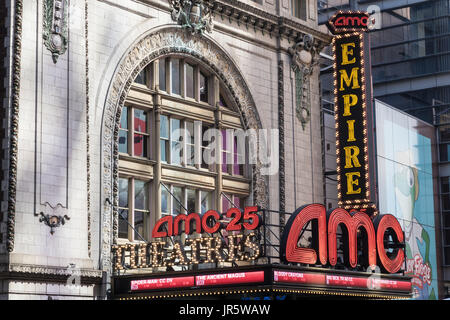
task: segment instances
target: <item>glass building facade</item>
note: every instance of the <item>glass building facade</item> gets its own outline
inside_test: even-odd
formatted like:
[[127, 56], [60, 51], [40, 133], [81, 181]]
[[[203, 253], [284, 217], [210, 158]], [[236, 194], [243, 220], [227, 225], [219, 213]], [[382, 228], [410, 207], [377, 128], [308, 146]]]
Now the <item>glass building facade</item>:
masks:
[[[449, 191], [450, 167], [450, 0], [411, 1], [401, 0], [380, 1], [358, 0], [318, 0], [319, 24], [324, 24], [337, 10], [362, 10], [374, 14], [376, 27], [370, 31], [373, 97], [435, 126], [438, 148], [439, 186], [443, 255], [442, 263], [444, 267], [444, 281], [448, 284], [450, 277], [450, 198]], [[321, 74], [322, 108], [333, 111], [333, 92], [331, 48], [326, 48], [322, 54]]]

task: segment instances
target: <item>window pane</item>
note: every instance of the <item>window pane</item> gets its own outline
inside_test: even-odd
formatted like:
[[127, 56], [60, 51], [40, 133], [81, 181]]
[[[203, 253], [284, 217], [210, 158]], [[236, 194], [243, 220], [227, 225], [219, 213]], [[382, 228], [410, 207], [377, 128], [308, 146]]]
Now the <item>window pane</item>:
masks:
[[139, 180], [135, 180], [135, 187], [134, 185], [135, 191], [135, 209], [142, 210], [148, 210], [149, 206], [149, 194], [148, 185], [149, 184], [144, 181]]
[[[212, 155], [211, 154], [210, 148], [208, 148], [209, 144], [214, 142], [212, 138], [208, 137], [206, 133], [207, 132], [209, 128], [206, 126], [202, 126], [202, 135], [201, 140], [202, 138], [201, 158], [202, 164], [201, 163], [201, 168], [207, 169], [210, 167], [209, 166], [206, 160], [208, 155]], [[211, 166], [211, 170], [213, 170], [214, 166]]]
[[159, 62], [159, 86], [160, 90], [165, 91], [167, 91], [166, 86], [166, 59], [160, 59]]
[[443, 210], [447, 210], [450, 211], [450, 194], [444, 194], [441, 196], [442, 202], [442, 204]]
[[128, 222], [127, 224], [128, 216], [128, 210], [123, 209], [119, 209], [118, 214], [118, 222], [119, 226], [118, 227], [118, 237], [121, 238], [128, 238]]
[[123, 130], [119, 130], [119, 152], [122, 153], [128, 153], [128, 131]]
[[193, 189], [188, 189], [186, 190], [187, 196], [187, 205], [186, 209], [188, 210], [188, 214], [196, 212], [196, 191]]
[[181, 126], [181, 121], [178, 119], [171, 118], [170, 120], [171, 124], [170, 131], [171, 129], [172, 140], [178, 140], [178, 142], [181, 138], [181, 134], [180, 130]]
[[190, 98], [194, 98], [195, 96], [194, 85], [195, 87], [194, 76], [194, 67], [187, 63], [186, 64], [186, 96]]
[[122, 111], [120, 124], [119, 137], [119, 152], [122, 153], [128, 153], [128, 108], [123, 106]]
[[223, 107], [228, 108], [228, 106], [222, 94], [220, 94], [219, 103], [219, 105]]
[[180, 187], [173, 187], [173, 196], [176, 198], [172, 199], [173, 207], [172, 215], [177, 215], [184, 212], [184, 211], [181, 204], [182, 204], [184, 200], [183, 193], [183, 189]]
[[171, 148], [170, 152], [171, 156], [171, 163], [173, 164], [177, 164], [181, 165], [182, 153], [182, 146], [180, 141], [182, 141], [181, 130], [180, 131], [181, 125], [181, 121], [177, 119], [170, 119], [171, 125], [170, 124], [171, 136]]
[[241, 148], [238, 148], [238, 140], [236, 136], [234, 139], [234, 149], [233, 174], [236, 175], [243, 175], [243, 172], [244, 156], [241, 154], [239, 152]]
[[232, 204], [230, 203], [229, 198], [231, 201], [231, 195], [228, 195], [227, 193], [226, 198], [223, 194], [222, 197], [222, 212], [226, 212], [228, 209], [232, 208]]
[[292, 15], [303, 20], [306, 20], [306, 0], [292, 0]]
[[124, 106], [122, 109], [120, 125], [121, 130], [122, 129], [128, 129], [128, 107]]
[[207, 102], [208, 102], [208, 85], [207, 78], [204, 74], [200, 72], [200, 101]]
[[[450, 246], [448, 247], [444, 247], [444, 248], [445, 254], [444, 252], [445, 260], [445, 265], [450, 265]], [[448, 230], [447, 232], [449, 232]]]
[[441, 193], [450, 193], [450, 177], [441, 177]]
[[143, 212], [135, 211], [134, 214], [134, 230], [135, 228], [134, 236], [134, 240], [141, 241], [145, 241], [144, 234], [144, 217], [145, 213]]
[[243, 209], [244, 205], [244, 199], [241, 198], [237, 196], [235, 196], [234, 195], [233, 200], [234, 205], [238, 208]]
[[209, 210], [212, 209], [212, 192], [205, 191], [201, 191], [201, 214], [203, 214]]
[[222, 172], [224, 173], [228, 173], [227, 157], [227, 153], [226, 152], [222, 152]]
[[161, 212], [164, 216], [165, 213], [166, 215], [170, 214], [170, 195], [169, 193], [164, 186], [161, 186]]
[[172, 89], [171, 93], [180, 95], [181, 94], [180, 89], [180, 63], [179, 59], [172, 59], [171, 62], [171, 66], [172, 70], [171, 77]]
[[440, 144], [440, 160], [444, 162], [449, 161], [450, 161], [450, 143]]
[[189, 121], [185, 121], [186, 137], [187, 138], [186, 142], [190, 144], [194, 144], [195, 142], [195, 136], [194, 127], [194, 123]]
[[164, 140], [161, 139], [160, 141], [161, 157], [161, 161], [166, 162], [168, 161], [169, 152], [169, 148], [168, 145], [169, 145], [168, 141]]
[[134, 109], [134, 130], [138, 132], [145, 133], [147, 133], [147, 113], [143, 110], [138, 109]]
[[176, 141], [172, 141], [171, 144], [171, 151], [170, 149], [171, 157], [171, 164], [176, 164], [181, 165], [181, 157], [182, 159], [181, 152], [181, 143]]
[[119, 207], [126, 208], [128, 208], [128, 179], [123, 178], [119, 178]]
[[137, 76], [134, 82], [137, 83], [145, 85], [147, 84], [147, 74], [146, 69], [148, 68], [144, 68]]
[[148, 147], [147, 149], [148, 142], [147, 144], [148, 139], [147, 138], [149, 137], [142, 135], [138, 134], [134, 134], [134, 155], [140, 157], [147, 157], [148, 152], [147, 151]]
[[194, 148], [195, 142], [194, 124], [193, 122], [185, 121], [185, 126], [186, 132], [185, 130], [186, 140], [186, 157], [187, 165], [194, 166], [195, 164], [195, 146]]
[[169, 139], [169, 124], [168, 117], [163, 115], [161, 115], [160, 118], [160, 137], [163, 138]]
[[229, 151], [228, 149], [232, 146], [230, 145], [229, 144], [229, 138], [225, 129], [223, 129], [222, 131], [221, 129], [222, 141], [222, 172], [227, 173], [228, 173], [228, 164], [231, 164], [231, 160], [230, 158]]

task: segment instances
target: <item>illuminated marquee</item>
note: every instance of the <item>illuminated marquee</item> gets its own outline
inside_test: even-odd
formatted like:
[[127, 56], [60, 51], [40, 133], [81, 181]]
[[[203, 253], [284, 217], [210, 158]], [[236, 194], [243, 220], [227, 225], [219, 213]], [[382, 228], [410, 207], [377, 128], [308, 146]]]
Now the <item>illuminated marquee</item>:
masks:
[[[400, 225], [396, 218], [389, 214], [377, 216], [374, 221], [365, 213], [354, 211], [350, 213], [341, 208], [334, 209], [327, 212], [324, 206], [320, 204], [312, 204], [301, 207], [291, 216], [286, 225], [282, 239], [281, 248], [282, 259], [287, 262], [310, 264], [318, 264], [335, 266], [337, 262], [337, 228], [339, 224], [343, 225], [347, 233], [347, 242], [343, 244], [347, 253], [344, 257], [346, 265], [350, 268], [355, 268], [358, 264], [374, 269], [378, 264], [386, 273], [395, 273], [399, 271], [404, 261], [405, 254], [403, 249], [404, 245], [404, 235]], [[298, 245], [300, 234], [309, 222], [313, 222], [313, 237], [317, 238], [316, 245], [312, 248], [303, 248]], [[358, 261], [358, 232], [365, 232], [366, 243], [363, 244], [363, 261]], [[394, 243], [395, 251], [391, 253], [387, 253], [385, 238], [391, 238]]]
[[[333, 38], [332, 43], [334, 59], [334, 81], [336, 137], [337, 171], [339, 205], [346, 209], [357, 208], [362, 209], [375, 208], [371, 195], [370, 176], [369, 131], [368, 113], [370, 112], [370, 97], [367, 96], [365, 66], [364, 34], [360, 32], [339, 34]], [[348, 18], [354, 18], [356, 14], [361, 18], [366, 16], [362, 13], [349, 12], [345, 14], [341, 12], [329, 23], [335, 26], [345, 22], [350, 23]], [[340, 31], [351, 30], [346, 27], [341, 27]], [[358, 31], [363, 31], [367, 30], [366, 26]]]
[[[252, 261], [260, 256], [260, 248], [257, 231], [262, 221], [261, 217], [257, 214], [258, 208], [254, 206], [245, 208], [242, 213], [238, 208], [232, 208], [222, 215], [211, 209], [201, 216], [197, 213], [185, 214], [180, 214], [176, 216], [165, 216], [158, 221], [152, 231], [152, 237], [157, 240], [147, 243], [129, 243], [121, 245], [114, 245], [112, 249], [115, 261], [114, 266], [115, 270], [151, 268], [194, 265], [206, 263], [211, 263], [245, 261]], [[230, 232], [225, 236], [220, 236], [221, 229]]]

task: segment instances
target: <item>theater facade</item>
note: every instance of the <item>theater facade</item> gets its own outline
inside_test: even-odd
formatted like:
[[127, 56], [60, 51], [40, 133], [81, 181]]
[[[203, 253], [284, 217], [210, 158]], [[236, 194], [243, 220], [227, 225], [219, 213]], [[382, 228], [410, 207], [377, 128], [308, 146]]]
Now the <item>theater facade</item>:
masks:
[[0, 5], [2, 48], [1, 78], [2, 128], [0, 267], [3, 299], [155, 299], [205, 297], [251, 299], [338, 297], [349, 298], [410, 298], [410, 280], [403, 275], [403, 234], [392, 217], [353, 212], [351, 206], [336, 209], [323, 207], [324, 194], [318, 60], [322, 48], [331, 42], [331, 34], [317, 23], [317, 1], [306, 0], [34, 0], [8, 0]]

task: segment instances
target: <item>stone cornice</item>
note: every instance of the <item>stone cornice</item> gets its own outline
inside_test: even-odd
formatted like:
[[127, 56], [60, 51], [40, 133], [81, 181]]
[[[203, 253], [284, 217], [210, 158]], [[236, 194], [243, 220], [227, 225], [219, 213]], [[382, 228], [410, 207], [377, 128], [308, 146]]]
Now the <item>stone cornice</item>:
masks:
[[[17, 264], [0, 264], [0, 279], [16, 280], [39, 281], [66, 282], [74, 273], [68, 267], [47, 266], [39, 265]], [[89, 269], [77, 269], [77, 275], [80, 276], [80, 280], [81, 284], [94, 284], [101, 283], [103, 274], [101, 270]]]
[[[229, 19], [230, 22], [234, 20], [238, 23], [273, 36], [279, 36], [295, 42], [303, 38], [304, 34], [310, 34], [318, 41], [323, 43], [318, 46], [323, 47], [331, 42], [331, 36], [287, 17], [282, 17], [270, 12], [265, 11], [255, 6], [250, 5], [237, 0], [207, 0], [215, 16]], [[167, 0], [137, 0], [140, 2], [170, 12], [170, 6]]]
[[238, 22], [267, 33], [274, 35], [283, 37], [287, 39], [296, 41], [302, 38], [304, 34], [311, 34], [315, 39], [327, 44], [331, 41], [331, 36], [326, 34], [288, 18], [279, 16], [250, 5], [241, 2], [237, 0], [216, 0], [211, 2], [215, 14]]

